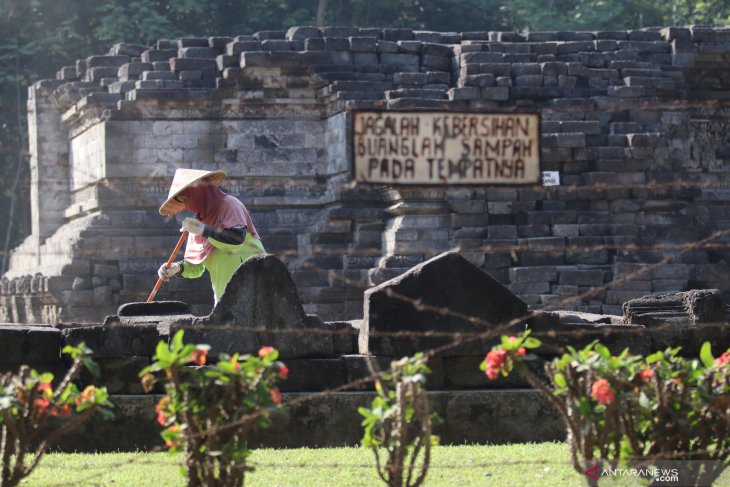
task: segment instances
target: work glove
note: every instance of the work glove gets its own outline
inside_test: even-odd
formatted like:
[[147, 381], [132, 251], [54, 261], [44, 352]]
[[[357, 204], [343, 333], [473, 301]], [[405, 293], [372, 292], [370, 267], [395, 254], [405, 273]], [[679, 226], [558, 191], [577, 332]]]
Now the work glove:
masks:
[[182, 227], [181, 231], [185, 230], [194, 235], [202, 235], [205, 229], [205, 224], [193, 218], [184, 218], [181, 225]]
[[158, 275], [160, 279], [167, 280], [172, 277], [182, 272], [183, 268], [183, 262], [175, 262], [170, 265], [170, 267], [166, 269], [166, 263], [161, 265], [158, 271]]

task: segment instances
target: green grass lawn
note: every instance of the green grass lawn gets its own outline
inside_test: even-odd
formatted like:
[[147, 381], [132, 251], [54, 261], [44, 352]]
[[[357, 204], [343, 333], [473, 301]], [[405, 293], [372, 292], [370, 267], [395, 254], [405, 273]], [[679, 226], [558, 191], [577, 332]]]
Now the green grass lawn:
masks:
[[[434, 448], [432, 464], [425, 485], [430, 486], [549, 486], [586, 486], [583, 476], [571, 470], [567, 446], [562, 443], [540, 443], [491, 446], [442, 446]], [[22, 485], [47, 487], [56, 486], [129, 486], [140, 487], [185, 486], [184, 477], [181, 468], [182, 456], [172, 457], [165, 453], [118, 453], [114, 454], [47, 454], [37, 469]], [[250, 459], [256, 470], [246, 476], [246, 485], [291, 487], [296, 486], [371, 486], [384, 485], [375, 472], [372, 451], [361, 448], [312, 449], [303, 448], [282, 450], [268, 449], [255, 450]], [[715, 485], [720, 486], [730, 485], [730, 472], [726, 472]], [[635, 485], [627, 482], [605, 484], [600, 485]]]

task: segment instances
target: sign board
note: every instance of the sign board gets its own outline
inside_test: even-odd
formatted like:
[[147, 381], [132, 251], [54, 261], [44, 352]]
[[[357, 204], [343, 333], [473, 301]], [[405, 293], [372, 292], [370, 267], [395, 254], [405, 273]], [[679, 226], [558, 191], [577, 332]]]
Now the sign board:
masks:
[[352, 144], [355, 180], [359, 182], [394, 184], [531, 184], [540, 182], [539, 114], [496, 114], [441, 112], [354, 112]]
[[560, 173], [557, 171], [542, 171], [542, 182], [543, 186], [560, 186]]

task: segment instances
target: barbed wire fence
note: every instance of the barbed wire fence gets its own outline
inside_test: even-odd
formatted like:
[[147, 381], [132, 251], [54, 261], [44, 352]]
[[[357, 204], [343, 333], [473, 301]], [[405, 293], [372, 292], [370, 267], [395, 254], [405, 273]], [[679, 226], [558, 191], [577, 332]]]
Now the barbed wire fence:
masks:
[[[613, 287], [617, 287], [676, 260], [686, 253], [700, 250], [724, 250], [730, 248], [729, 229], [704, 232], [708, 235], [697, 241], [678, 243], [659, 243], [644, 245], [635, 243], [605, 244], [586, 246], [566, 244], [560, 251], [590, 252], [613, 251], [629, 254], [648, 251], [666, 254], [655, 262], [643, 263], [640, 269], [622, 275], [600, 285], [588, 287], [584, 292], [554, 300], [549, 303], [531, 306], [530, 313], [502, 323], [491, 323], [475, 316], [470, 316], [448, 308], [433, 306], [423, 300], [400, 294], [390, 289], [386, 291], [389, 298], [399, 300], [419, 311], [426, 311], [485, 329], [481, 331], [442, 332], [425, 330], [389, 332], [370, 330], [370, 337], [441, 338], [444, 344], [423, 351], [426, 357], [435, 357], [444, 352], [470, 342], [493, 340], [506, 333], [512, 333], [536, 315], [569, 308]], [[598, 192], [616, 189], [628, 190], [659, 191], [674, 189], [727, 189], [724, 182], [696, 182], [679, 180], [667, 182], [650, 182], [634, 185], [597, 183], [589, 186], [579, 185], [562, 186], [559, 190], [535, 186], [531, 189], [548, 193], [552, 191], [573, 192], [589, 190]], [[604, 326], [597, 330], [571, 329], [535, 330], [533, 336], [549, 339], [577, 339], [589, 336], [598, 338], [609, 336], [617, 331], [630, 335], [659, 334], [676, 328], [675, 324], [668, 323], [647, 328], [642, 327]], [[294, 406], [311, 401], [317, 401], [340, 392], [357, 390], [368, 386], [388, 371], [378, 371], [376, 362], [371, 362], [375, 372], [372, 376], [354, 380], [340, 386], [317, 392], [303, 393], [285, 401], [284, 406]], [[271, 329], [262, 326], [251, 331], [275, 334], [350, 336], [350, 330], [285, 328]], [[481, 246], [457, 246], [450, 250], [458, 252], [520, 252], [520, 245], [491, 244], [486, 240]], [[367, 282], [348, 278], [333, 270], [320, 268], [309, 263], [309, 269], [321, 272], [334, 281], [364, 291], [371, 287]], [[163, 465], [164, 463], [142, 457], [135, 457], [104, 468], [121, 467], [131, 465]], [[97, 474], [93, 472], [80, 472], [79, 477], [72, 482], [53, 484], [59, 486], [93, 483]], [[324, 462], [316, 468], [339, 468], [372, 469], [372, 464], [328, 464]], [[693, 330], [728, 329], [730, 322], [693, 324]], [[256, 465], [268, 468], [309, 468], [311, 464], [293, 463], [268, 463]], [[482, 463], [468, 466], [437, 464], [431, 468], [489, 468], [494, 463]], [[501, 463], [519, 466], [548, 464], [543, 460], [521, 460]], [[204, 325], [204, 330], [237, 331], [235, 325]], [[376, 249], [357, 250], [358, 255], [382, 255]], [[312, 254], [327, 254], [327, 248], [313, 246]], [[546, 344], [550, 355], [562, 353], [560, 348]], [[279, 254], [284, 259], [297, 256], [297, 250]], [[538, 247], [531, 250], [554, 250], [552, 246]], [[155, 447], [150, 452], [162, 452], [165, 448]], [[183, 328], [195, 329], [199, 325], [189, 324]], [[220, 428], [233, 427], [236, 423], [220, 425]], [[109, 327], [124, 326], [120, 323], [110, 323]], [[247, 421], [253, 417], [246, 417], [239, 421]]]
[[[467, 316], [444, 307], [435, 307], [416, 299], [390, 291], [389, 297], [403, 301], [420, 311], [430, 311], [443, 316], [467, 321], [472, 324], [487, 328], [485, 332], [465, 333], [444, 333], [426, 331], [388, 332], [372, 332], [373, 336], [426, 337], [438, 336], [451, 339], [442, 346], [424, 351], [426, 356], [431, 357], [449, 349], [474, 340], [493, 339], [521, 324], [534, 315], [531, 314], [519, 317], [504, 323], [489, 323], [477, 317]], [[302, 394], [285, 402], [287, 406], [294, 406], [311, 401], [317, 401], [342, 391], [352, 390], [371, 383], [388, 371], [380, 371], [369, 377], [350, 382], [341, 386], [318, 392]], [[260, 332], [290, 334], [314, 333], [319, 334], [335, 334], [342, 333], [334, 330], [270, 329], [261, 327], [254, 330]], [[553, 330], [549, 331], [535, 331], [534, 336], [554, 337], [558, 336], [571, 337], [579, 337], [584, 335], [587, 331], [567, 330]], [[317, 468], [330, 469], [339, 469], [343, 468], [369, 470], [373, 468], [371, 464], [365, 463], [330, 464], [318, 463]], [[143, 458], [134, 458], [111, 465], [112, 468], [134, 465], [167, 465], [167, 463]], [[261, 468], [312, 468], [310, 463], [257, 463], [253, 464]], [[494, 466], [493, 461], [466, 466], [457, 464], [435, 464], [432, 469], [488, 468]], [[701, 248], [728, 232], [717, 232], [700, 242], [693, 243], [684, 247], [685, 251]], [[74, 482], [53, 484], [58, 486], [71, 485], [77, 482], [92, 482], [97, 474], [93, 472], [83, 472]], [[545, 465], [551, 464], [546, 460], [521, 460], [508, 462], [512, 466]], [[728, 323], [696, 324], [696, 329], [726, 327]], [[671, 323], [652, 327], [652, 332], [657, 333], [677, 327]], [[631, 327], [621, 331], [625, 333], [646, 333], [645, 329]], [[230, 331], [235, 327], [223, 325], [215, 328]], [[162, 452], [164, 448], [156, 447], [151, 452]], [[667, 262], [663, 261], [649, 266], [657, 267]], [[596, 335], [609, 335], [609, 331], [602, 331]], [[220, 426], [222, 428], [233, 427], [235, 423]], [[247, 421], [255, 417], [249, 416], [239, 421]], [[569, 299], [562, 304], [571, 304]], [[499, 465], [506, 465], [502, 460]]]

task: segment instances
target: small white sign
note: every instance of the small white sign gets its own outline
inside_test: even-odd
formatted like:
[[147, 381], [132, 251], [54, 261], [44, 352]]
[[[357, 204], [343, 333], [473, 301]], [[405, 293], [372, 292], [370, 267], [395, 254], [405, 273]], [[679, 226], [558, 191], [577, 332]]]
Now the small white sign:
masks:
[[560, 186], [560, 173], [557, 171], [542, 171], [542, 182], [543, 186]]

